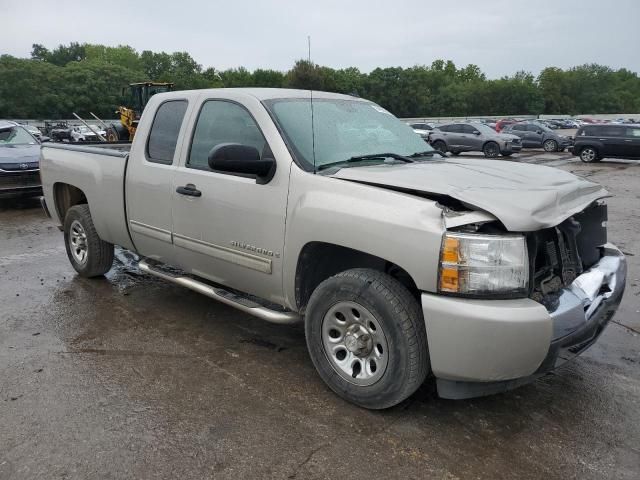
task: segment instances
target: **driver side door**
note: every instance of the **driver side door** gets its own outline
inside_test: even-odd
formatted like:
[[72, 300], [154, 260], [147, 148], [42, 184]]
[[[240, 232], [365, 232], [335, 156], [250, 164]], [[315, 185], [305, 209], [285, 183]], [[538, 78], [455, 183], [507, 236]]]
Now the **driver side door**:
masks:
[[[231, 143], [254, 147], [261, 153], [261, 158], [273, 153], [255, 117], [243, 104], [227, 99], [212, 98], [204, 101], [197, 116], [188, 148], [184, 148], [182, 161], [174, 173], [172, 209], [174, 245], [179, 266], [188, 272], [226, 286], [276, 302], [282, 299], [282, 253], [284, 246], [285, 215], [288, 191], [289, 171], [286, 158], [275, 157], [278, 166], [273, 177], [267, 184], [259, 184], [256, 179], [246, 175], [214, 171], [209, 167], [208, 158], [212, 149], [220, 144]], [[266, 111], [258, 113], [268, 116]], [[265, 108], [260, 105], [255, 109]]]

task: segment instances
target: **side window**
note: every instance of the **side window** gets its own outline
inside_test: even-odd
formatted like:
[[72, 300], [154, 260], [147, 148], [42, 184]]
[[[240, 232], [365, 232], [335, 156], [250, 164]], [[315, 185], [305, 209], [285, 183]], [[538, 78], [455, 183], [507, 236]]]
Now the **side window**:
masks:
[[526, 131], [526, 126], [522, 124], [514, 124], [510, 126], [510, 129], [514, 131]]
[[640, 138], [640, 128], [627, 128], [626, 131], [626, 136], [629, 137]]
[[156, 112], [149, 136], [147, 146], [147, 156], [149, 161], [168, 165], [172, 164], [177, 142], [178, 136], [188, 104], [186, 100], [177, 100], [173, 101], [168, 101], [160, 105]]
[[223, 143], [236, 143], [255, 147], [262, 155], [266, 142], [254, 119], [245, 108], [231, 102], [216, 100], [209, 100], [204, 103], [197, 120], [187, 164], [188, 167], [200, 169], [208, 169], [208, 157], [211, 150], [216, 146]]
[[469, 134], [473, 134], [477, 131], [476, 128], [471, 125], [465, 124], [467, 125], [460, 125], [461, 128], [462, 126], [462, 133]]
[[527, 131], [532, 132], [537, 132], [542, 129], [539, 125], [533, 124], [527, 124], [526, 129]]
[[462, 133], [463, 131], [462, 125], [458, 124], [453, 124], [448, 127], [449, 128], [448, 131], [454, 133]]
[[624, 136], [624, 129], [621, 128], [616, 126], [605, 126], [601, 128], [603, 131], [602, 136], [609, 137], [617, 137]]

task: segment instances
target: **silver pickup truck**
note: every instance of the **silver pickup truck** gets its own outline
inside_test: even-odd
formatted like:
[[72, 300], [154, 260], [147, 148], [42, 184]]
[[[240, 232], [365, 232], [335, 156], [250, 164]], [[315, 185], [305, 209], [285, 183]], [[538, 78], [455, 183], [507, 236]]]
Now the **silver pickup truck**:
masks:
[[265, 320], [284, 324], [304, 320], [308, 352], [320, 376], [335, 393], [356, 404], [375, 409], [390, 407], [409, 397], [427, 378], [434, 378], [440, 397], [464, 398], [501, 392], [541, 376], [593, 344], [616, 311], [625, 287], [626, 265], [622, 252], [607, 242], [605, 192], [600, 186], [553, 168], [495, 160], [443, 158], [405, 124], [371, 101], [337, 94], [279, 89], [215, 89], [157, 94], [145, 108], [131, 149], [44, 145], [41, 166], [46, 211], [61, 225], [69, 260], [80, 276], [99, 277], [112, 267], [115, 244], [139, 254], [141, 270], [199, 292]]

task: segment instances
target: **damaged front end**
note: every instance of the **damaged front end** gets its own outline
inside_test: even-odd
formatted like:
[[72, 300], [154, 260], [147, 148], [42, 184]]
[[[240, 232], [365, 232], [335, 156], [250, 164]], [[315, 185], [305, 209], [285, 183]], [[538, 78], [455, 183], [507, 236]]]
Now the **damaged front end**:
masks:
[[[546, 355], [530, 373], [523, 376], [491, 380], [462, 381], [453, 379], [438, 378], [438, 390], [441, 397], [458, 399], [474, 397], [502, 392], [530, 382], [543, 375], [583, 352], [597, 340], [617, 310], [624, 292], [627, 268], [624, 256], [620, 250], [607, 242], [607, 208], [603, 201], [596, 201], [556, 226], [532, 232], [524, 232], [527, 244], [529, 264], [529, 277], [528, 298], [543, 306], [551, 322], [552, 330]], [[503, 234], [507, 231], [498, 221], [488, 221], [458, 226], [454, 230], [471, 231], [485, 233]], [[516, 345], [504, 346], [510, 349]]]

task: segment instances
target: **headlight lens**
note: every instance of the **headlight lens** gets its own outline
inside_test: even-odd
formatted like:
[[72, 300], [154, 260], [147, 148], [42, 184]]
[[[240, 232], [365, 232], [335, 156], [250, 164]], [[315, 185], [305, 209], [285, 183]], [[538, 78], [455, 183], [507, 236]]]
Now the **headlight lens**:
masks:
[[440, 258], [439, 279], [439, 292], [473, 296], [492, 295], [504, 295], [509, 296], [527, 293], [529, 271], [528, 258], [525, 237], [521, 235], [490, 235], [447, 232], [443, 239]]

